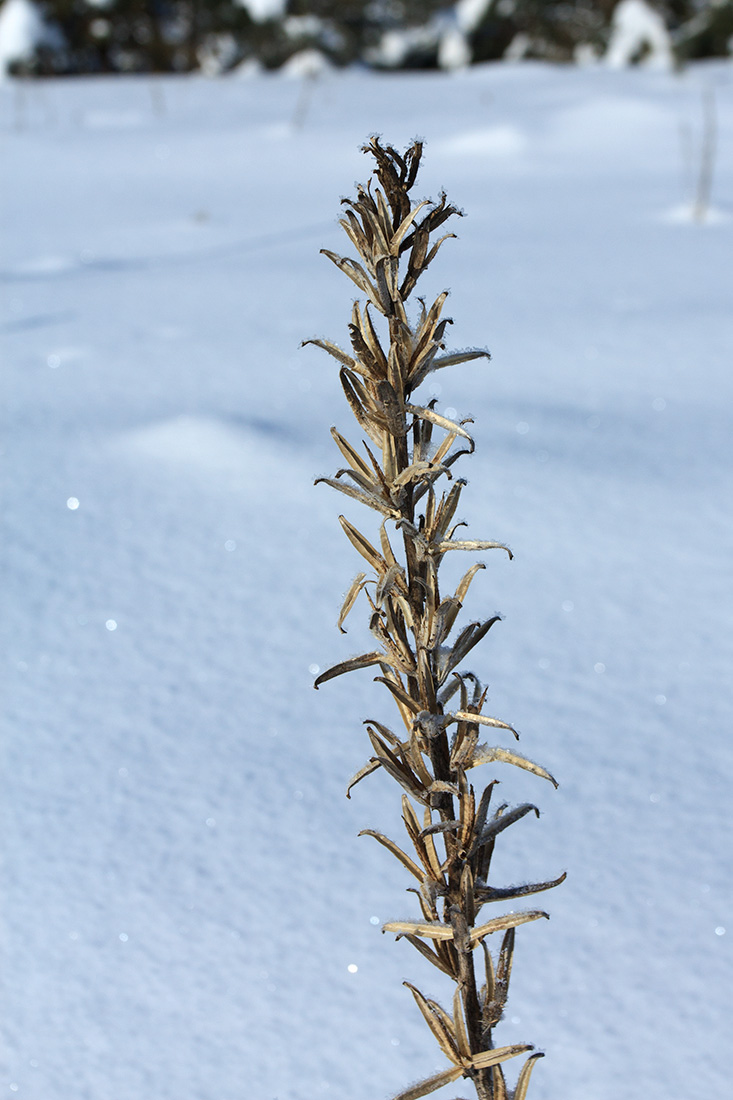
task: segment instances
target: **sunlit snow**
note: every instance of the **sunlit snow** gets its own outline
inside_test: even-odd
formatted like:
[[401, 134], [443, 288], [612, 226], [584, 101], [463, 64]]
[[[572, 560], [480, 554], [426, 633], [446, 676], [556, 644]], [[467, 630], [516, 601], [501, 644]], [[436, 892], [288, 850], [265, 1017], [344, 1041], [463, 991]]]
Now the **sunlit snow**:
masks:
[[[559, 777], [560, 790], [498, 763], [475, 783], [498, 777], [504, 802], [536, 801], [543, 813], [505, 833], [494, 863], [497, 885], [569, 876], [542, 900], [552, 919], [519, 930], [509, 1008], [496, 1040], [533, 1043], [547, 1054], [533, 1075], [529, 1100], [665, 1100], [726, 1095], [733, 981], [730, 790], [733, 755], [730, 736], [733, 333], [730, 321], [733, 188], [733, 83], [729, 64], [709, 63], [680, 72], [558, 68], [532, 63], [475, 67], [455, 75], [324, 71], [305, 82], [250, 72], [249, 79], [81, 78], [0, 86], [4, 175], [0, 315], [3, 373], [3, 943], [3, 1088], [30, 1100], [299, 1100], [388, 1098], [445, 1064], [403, 980], [450, 1005], [450, 990], [422, 957], [380, 927], [418, 914], [404, 871], [362, 828], [404, 839], [399, 789], [380, 773], [343, 793], [371, 751], [362, 720], [398, 717], [368, 670], [311, 689], [319, 670], [371, 648], [367, 606], [355, 605], [342, 636], [335, 625], [344, 595], [361, 564], [337, 523], [344, 501], [315, 480], [341, 467], [330, 425], [360, 442], [329, 357], [300, 342], [315, 335], [346, 343], [354, 289], [318, 249], [347, 250], [338, 203], [370, 169], [358, 146], [374, 131], [400, 147], [419, 134], [427, 143], [418, 197], [446, 193], [465, 213], [425, 280], [428, 296], [450, 286], [451, 347], [489, 347], [493, 361], [447, 369], [423, 397], [472, 420], [477, 452], [453, 468], [468, 480], [459, 515], [473, 536], [507, 542], [516, 558], [490, 554], [467, 599], [466, 620], [504, 614], [470, 662], [489, 685], [491, 712], [520, 729], [522, 751]], [[704, 90], [715, 96], [717, 146], [708, 220], [672, 219], [668, 212], [692, 203], [679, 120], [701, 135]], [[378, 540], [378, 525], [348, 502], [348, 517]], [[467, 1081], [435, 1096], [469, 1095]], [[446, 591], [462, 565], [445, 563]]]

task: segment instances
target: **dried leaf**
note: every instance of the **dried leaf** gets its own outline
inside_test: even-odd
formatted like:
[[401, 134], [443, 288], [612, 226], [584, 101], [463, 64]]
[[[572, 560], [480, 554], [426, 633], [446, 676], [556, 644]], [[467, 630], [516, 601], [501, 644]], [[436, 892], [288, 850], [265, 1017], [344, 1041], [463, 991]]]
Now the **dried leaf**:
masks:
[[420, 835], [420, 824], [414, 810], [407, 797], [404, 794], [401, 801], [402, 809], [402, 815], [409, 834], [413, 840]]
[[495, 972], [491, 955], [488, 947], [484, 938], [480, 943], [484, 953], [486, 980], [486, 1000], [488, 1004], [493, 1001], [495, 997], [495, 989], [496, 983]]
[[563, 872], [558, 878], [540, 883], [515, 886], [504, 888], [492, 888], [486, 887], [481, 889], [481, 902], [488, 902], [514, 899], [527, 896], [553, 888], [563, 883], [567, 877], [567, 872]]
[[491, 747], [484, 745], [479, 745], [476, 749], [468, 766], [473, 767], [486, 763], [499, 762], [508, 763], [528, 771], [551, 782], [556, 789], [559, 785], [552, 775], [539, 765], [527, 759], [501, 747]]
[[386, 923], [382, 928], [382, 932], [392, 932], [400, 936], [413, 935], [438, 940], [453, 940], [453, 931], [452, 927], [441, 922], [427, 922], [399, 921]]
[[391, 316], [394, 311], [394, 303], [398, 296], [390, 265], [391, 256], [380, 256], [375, 263], [375, 277], [379, 300], [374, 303], [386, 316]]
[[347, 633], [343, 628], [343, 624], [354, 604], [365, 583], [366, 573], [360, 572], [355, 578], [350, 587], [347, 593], [338, 618], [338, 628], [343, 633]]
[[458, 1049], [460, 1055], [463, 1060], [471, 1060], [471, 1050], [464, 1019], [460, 993], [460, 989], [458, 986], [454, 992], [453, 1003], [453, 1020], [455, 1039]]
[[362, 331], [357, 301], [353, 308], [353, 321], [348, 325], [352, 347], [356, 357], [351, 369], [361, 374], [363, 378], [372, 381], [380, 381], [384, 375], [367, 342]]
[[[374, 837], [378, 842], [384, 846], [421, 882], [423, 878], [423, 873], [407, 854], [402, 851], [394, 842], [382, 834], [374, 830], [368, 829], [360, 831], [359, 836], [366, 835]], [[382, 931], [392, 930], [385, 925]]]
[[[380, 763], [387, 772], [411, 795], [421, 802], [425, 797], [425, 790], [421, 783], [406, 764], [401, 761], [376, 735], [370, 727], [368, 733]], [[400, 754], [402, 754], [400, 745]]]
[[465, 862], [461, 874], [460, 890], [463, 899], [467, 922], [469, 927], [474, 925], [476, 913], [474, 891], [474, 878], [469, 861]]
[[384, 419], [390, 433], [394, 437], [400, 437], [406, 434], [407, 426], [405, 422], [404, 409], [393, 385], [388, 380], [383, 380], [376, 384], [376, 391], [379, 402], [379, 410]]
[[375, 681], [384, 683], [397, 700], [401, 703], [414, 714], [420, 713], [420, 703], [415, 702], [400, 685], [390, 680], [386, 677], [375, 677]]
[[477, 841], [475, 847], [477, 848], [486, 843], [512, 824], [519, 820], [533, 810], [538, 818], [540, 815], [539, 810], [534, 804], [522, 804], [508, 813], [499, 815], [494, 818], [484, 830]]
[[453, 487], [447, 497], [442, 501], [432, 537], [439, 541], [444, 539], [449, 526], [455, 514], [463, 488], [465, 487], [466, 483], [463, 479], [459, 479]]
[[446, 781], [440, 781], [436, 780], [431, 785], [429, 789], [431, 794], [440, 793], [448, 793], [458, 798], [459, 793], [457, 784]]
[[434, 1011], [432, 1003], [413, 985], [405, 980], [403, 984], [409, 988], [427, 1024], [447, 1058], [457, 1065], [461, 1065], [461, 1059], [459, 1050], [451, 1030], [446, 1026], [444, 1021], [438, 1013]]
[[514, 1045], [498, 1048], [474, 1055], [471, 1063], [473, 1068], [480, 1069], [488, 1068], [499, 1063], [506, 1061], [520, 1054], [533, 1049], [531, 1044], [514, 1044]]
[[345, 517], [341, 515], [339, 521], [347, 536], [357, 550], [378, 574], [385, 572], [387, 568], [385, 561], [372, 545]]
[[405, 935], [404, 938], [437, 968], [450, 977], [455, 978], [454, 971], [441, 959], [437, 953], [432, 950], [419, 938], [413, 935]]
[[[415, 840], [415, 846], [422, 845], [425, 853], [424, 862], [429, 873], [435, 882], [442, 884], [444, 880], [440, 861], [438, 857], [432, 833], [426, 833]], [[425, 808], [424, 819], [424, 824], [427, 828], [432, 822], [432, 812], [429, 801]], [[430, 794], [434, 793], [431, 787]]]
[[498, 784], [499, 780], [492, 780], [485, 789], [480, 799], [474, 823], [474, 831], [476, 836], [480, 836], [484, 827], [494, 787]]
[[443, 1071], [407, 1089], [395, 1096], [392, 1100], [418, 1100], [447, 1084], [455, 1081], [464, 1074], [463, 1066], [459, 1066], [449, 1070]]
[[404, 469], [393, 481], [394, 486], [402, 486], [419, 480], [428, 478], [434, 481], [441, 473], [445, 473], [450, 477], [449, 472], [446, 467], [438, 465], [431, 461], [421, 460]]
[[454, 422], [436, 413], [432, 409], [410, 404], [405, 405], [405, 411], [421, 419], [426, 420], [437, 426], [442, 428], [466, 439], [471, 443], [471, 449], [473, 450], [474, 443], [472, 438], [464, 429]]
[[378, 291], [367, 275], [363, 267], [351, 259], [342, 257], [326, 249], [320, 249], [321, 254], [325, 255], [356, 284], [359, 289], [366, 294], [378, 309], [383, 312]]
[[437, 545], [432, 545], [430, 549], [431, 553], [443, 553], [452, 550], [478, 551], [488, 549], [501, 549], [506, 551], [511, 561], [513, 557], [511, 550], [505, 545], [497, 542], [482, 540], [455, 540], [450, 539], [439, 542]]
[[[449, 467], [453, 462], [453, 457], [449, 460], [443, 461], [453, 445], [457, 437], [455, 433], [449, 432], [444, 438], [432, 457], [433, 463], [442, 465], [447, 471]], [[465, 450], [459, 453], [466, 454], [471, 452]]]
[[513, 926], [507, 930], [503, 939], [499, 955], [497, 970], [497, 986], [501, 992], [501, 998], [502, 1002], [506, 1001], [513, 960], [515, 943], [515, 928]]
[[[430, 265], [444, 242], [449, 239], [455, 239], [457, 234], [451, 233], [447, 233], [439, 239], [431, 249], [425, 261], [424, 266], [426, 268]], [[456, 213], [461, 213], [458, 211], [453, 211]]]
[[505, 929], [510, 928], [542, 918], [549, 919], [549, 915], [542, 911], [526, 911], [521, 913], [512, 913], [492, 920], [476, 928], [470, 929], [470, 941], [472, 947], [479, 943], [485, 936]]
[[377, 760], [372, 760], [353, 775], [348, 784], [346, 792], [346, 797], [350, 800], [350, 790], [364, 778], [378, 769], [381, 765], [381, 761]]
[[513, 1100], [525, 1100], [527, 1093], [530, 1077], [535, 1064], [540, 1058], [544, 1057], [544, 1053], [538, 1052], [530, 1056], [530, 1057], [522, 1068], [514, 1091]]
[[419, 835], [422, 837], [447, 832], [456, 832], [460, 827], [462, 823], [458, 820], [450, 820], [435, 823], [420, 831]]
[[457, 616], [461, 608], [461, 602], [452, 596], [440, 602], [433, 619], [430, 636], [428, 640], [428, 648], [432, 650], [438, 649], [451, 632]]
[[375, 603], [378, 608], [381, 608], [385, 599], [399, 581], [402, 580], [404, 588], [406, 586], [404, 580], [404, 571], [398, 563], [390, 566], [385, 573], [381, 575], [377, 584], [375, 595]]
[[[498, 719], [481, 714], [475, 713], [468, 711], [457, 711], [454, 716], [457, 720], [489, 726], [495, 728], [505, 729], [509, 731], [519, 740], [519, 735], [515, 729], [506, 723]], [[492, 625], [499, 618], [497, 617], [490, 621], [488, 625]], [[487, 624], [483, 624], [488, 628]]]
[[[497, 615], [482, 623], [477, 622], [469, 624], [461, 633], [450, 651], [440, 654], [438, 665], [440, 676], [439, 683], [443, 683], [449, 672], [459, 665], [477, 644], [483, 639], [494, 624], [501, 620], [501, 616]], [[490, 720], [482, 724], [494, 725], [496, 720]], [[475, 715], [476, 719], [480, 721], [483, 716]], [[511, 728], [502, 724], [502, 728]]]
[[386, 530], [385, 523], [383, 522], [380, 528], [380, 540], [385, 561], [387, 565], [392, 566], [398, 565], [398, 563], [391, 546]]
[[359, 471], [362, 475], [368, 478], [370, 477], [370, 469], [358, 453], [348, 441], [339, 433], [335, 427], [331, 427], [331, 434], [343, 456], [350, 464], [354, 469]]
[[373, 726], [385, 740], [397, 750], [401, 751], [403, 747], [400, 739], [388, 727], [373, 719], [365, 719], [363, 723], [366, 727]]
[[456, 590], [455, 598], [464, 604], [465, 598], [472, 580], [477, 572], [486, 568], [484, 564], [479, 562], [472, 566], [463, 577]]
[[364, 232], [352, 210], [347, 210], [344, 218], [339, 219], [339, 223], [360, 254], [364, 254], [368, 249], [369, 245], [368, 240]]
[[343, 390], [350, 408], [360, 427], [378, 445], [382, 446], [382, 433], [380, 427], [374, 423], [373, 417], [369, 417], [358, 395], [354, 383], [357, 377], [349, 372], [343, 367], [339, 376]]
[[301, 347], [312, 345], [316, 346], [326, 351], [339, 362], [343, 365], [352, 368], [355, 366], [355, 360], [336, 345], [327, 340], [313, 338], [302, 342]]
[[374, 357], [378, 367], [382, 375], [386, 375], [387, 369], [387, 360], [373, 324], [369, 310], [369, 303], [366, 303], [364, 309], [362, 330], [366, 341]]
[[376, 495], [331, 478], [322, 477], [317, 479], [314, 484], [324, 483], [350, 497], [390, 518], [396, 518], [400, 517], [400, 512]]
[[508, 1100], [506, 1083], [501, 1066], [497, 1064], [492, 1069], [492, 1081], [494, 1093], [493, 1100]]
[[384, 662], [384, 654], [380, 652], [372, 652], [336, 664], [319, 675], [314, 682], [314, 688], [318, 689], [322, 683], [346, 673]]
[[483, 357], [490, 361], [492, 355], [485, 349], [474, 348], [466, 350], [462, 352], [452, 353], [437, 358], [434, 362], [433, 370], [462, 363]]
[[393, 255], [397, 255], [401, 244], [419, 213], [425, 206], [430, 204], [430, 200], [424, 200], [419, 203], [411, 210], [410, 214], [405, 217], [394, 234], [390, 243], [390, 250]]

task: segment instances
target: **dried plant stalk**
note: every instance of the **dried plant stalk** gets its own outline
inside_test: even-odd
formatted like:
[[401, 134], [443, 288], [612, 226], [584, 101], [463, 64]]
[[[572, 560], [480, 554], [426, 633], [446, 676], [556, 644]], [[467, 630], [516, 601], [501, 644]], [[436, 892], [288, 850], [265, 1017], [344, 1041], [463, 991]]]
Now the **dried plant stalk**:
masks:
[[[491, 807], [494, 779], [478, 797], [466, 774], [479, 764], [509, 763], [557, 784], [547, 770], [507, 748], [478, 743], [483, 726], [517, 737], [511, 725], [482, 713], [487, 693], [475, 675], [459, 667], [500, 617], [455, 628], [472, 579], [483, 564], [471, 565], [453, 595], [441, 596], [438, 578], [440, 563], [449, 550], [509, 549], [493, 540], [456, 539], [456, 513], [465, 481], [452, 479], [452, 465], [475, 448], [464, 421], [454, 422], [412, 396], [432, 371], [488, 355], [484, 349], [445, 353], [444, 291], [429, 307], [422, 298], [414, 321], [407, 315], [406, 300], [450, 233], [433, 236], [458, 210], [441, 193], [439, 201], [410, 201], [423, 150], [417, 141], [402, 155], [373, 137], [363, 149], [377, 161], [371, 181], [347, 201], [341, 224], [358, 254], [358, 261], [322, 250], [356, 285], [367, 301], [354, 303], [349, 330], [350, 352], [324, 339], [310, 340], [337, 360], [345, 397], [364, 436], [362, 452], [333, 428], [331, 433], [346, 464], [331, 478], [319, 479], [378, 513], [382, 523], [373, 542], [341, 515], [343, 531], [366, 565], [349, 588], [338, 620], [339, 629], [362, 592], [366, 597], [377, 649], [333, 666], [318, 677], [315, 686], [348, 672], [373, 666], [396, 705], [405, 730], [399, 735], [375, 720], [365, 722], [374, 755], [350, 781], [347, 791], [380, 767], [401, 785], [403, 817], [412, 854], [373, 829], [364, 830], [394, 855], [415, 880], [421, 919], [387, 923], [383, 930], [405, 939], [457, 986], [450, 1012], [407, 982], [418, 1007], [450, 1065], [447, 1069], [400, 1093], [396, 1100], [416, 1100], [461, 1077], [472, 1079], [479, 1100], [524, 1100], [538, 1052], [526, 1059], [513, 1091], [505, 1081], [502, 1063], [533, 1049], [528, 1043], [496, 1047], [492, 1036], [506, 1003], [517, 926], [548, 916], [543, 910], [528, 910], [480, 920], [482, 906], [548, 890], [565, 879], [501, 888], [490, 883], [489, 872], [496, 839], [503, 830], [538, 808], [529, 804]], [[501, 945], [493, 958], [486, 940], [502, 932]], [[440, 478], [453, 484], [438, 495]], [[477, 979], [476, 953], [483, 975]]]

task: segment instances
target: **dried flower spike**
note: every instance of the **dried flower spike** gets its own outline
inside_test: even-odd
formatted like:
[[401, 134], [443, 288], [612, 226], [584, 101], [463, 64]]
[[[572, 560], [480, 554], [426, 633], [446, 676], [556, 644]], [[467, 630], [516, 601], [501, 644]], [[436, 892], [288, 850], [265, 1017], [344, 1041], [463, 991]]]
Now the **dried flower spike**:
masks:
[[[322, 250], [354, 283], [366, 300], [355, 302], [349, 326], [350, 352], [324, 339], [309, 340], [337, 360], [342, 389], [363, 436], [358, 448], [333, 428], [332, 435], [345, 465], [331, 478], [319, 479], [379, 514], [379, 533], [369, 538], [341, 515], [343, 531], [361, 559], [361, 569], [348, 590], [338, 621], [340, 630], [359, 597], [365, 595], [376, 649], [336, 664], [316, 678], [315, 687], [345, 673], [372, 667], [395, 703], [403, 728], [399, 734], [373, 719], [366, 722], [373, 755], [350, 781], [347, 791], [381, 768], [400, 785], [408, 852], [378, 831], [363, 829], [396, 857], [415, 880], [420, 918], [389, 922], [382, 929], [408, 941], [426, 959], [456, 983], [450, 1012], [407, 982], [418, 1007], [450, 1065], [445, 1070], [403, 1091], [395, 1100], [416, 1100], [462, 1077], [472, 1080], [479, 1100], [524, 1100], [538, 1052], [526, 1059], [512, 1091], [505, 1081], [503, 1063], [534, 1048], [524, 1043], [495, 1047], [493, 1030], [504, 1014], [517, 926], [549, 916], [537, 908], [479, 920], [482, 906], [548, 890], [566, 878], [511, 887], [495, 887], [490, 879], [491, 860], [499, 833], [538, 808], [530, 804], [490, 807], [496, 778], [478, 796], [466, 776], [478, 764], [512, 764], [558, 785], [547, 770], [504, 746], [478, 743], [483, 726], [518, 738], [510, 724], [482, 713], [487, 693], [473, 672], [460, 669], [468, 655], [500, 618], [496, 616], [455, 628], [472, 580], [483, 563], [471, 566], [452, 595], [441, 595], [438, 576], [443, 556], [450, 551], [510, 550], [498, 541], [456, 538], [456, 514], [465, 481], [451, 478], [455, 462], [475, 449], [465, 425], [435, 412], [435, 401], [423, 402], [412, 397], [431, 372], [488, 355], [484, 349], [445, 353], [444, 291], [429, 307], [422, 298], [411, 317], [406, 302], [449, 234], [433, 236], [458, 210], [441, 194], [438, 202], [411, 200], [423, 148], [417, 141], [401, 154], [374, 136], [364, 148], [376, 161], [373, 178], [346, 201], [341, 224], [357, 253], [357, 260]], [[486, 941], [503, 932], [499, 950], [493, 956]], [[483, 977], [477, 979], [477, 955]]]

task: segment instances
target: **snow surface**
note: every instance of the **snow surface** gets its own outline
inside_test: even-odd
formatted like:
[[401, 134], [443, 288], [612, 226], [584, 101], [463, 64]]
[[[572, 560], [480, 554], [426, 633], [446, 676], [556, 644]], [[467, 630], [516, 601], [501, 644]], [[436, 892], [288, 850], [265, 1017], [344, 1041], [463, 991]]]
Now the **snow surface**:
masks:
[[[473, 663], [491, 685], [491, 712], [520, 727], [523, 751], [558, 776], [561, 790], [498, 765], [506, 801], [537, 800], [544, 813], [506, 833], [495, 864], [499, 883], [569, 874], [566, 884], [543, 898], [553, 918], [520, 930], [503, 1041], [532, 1041], [548, 1053], [533, 1075], [531, 1100], [664, 1100], [725, 1095], [731, 1018], [731, 562], [732, 222], [723, 217], [698, 226], [668, 216], [683, 202], [678, 125], [698, 118], [701, 84], [716, 84], [719, 150], [712, 202], [725, 215], [733, 201], [733, 91], [730, 66], [714, 63], [673, 74], [561, 69], [534, 64], [475, 68], [459, 75], [324, 73], [303, 112], [299, 85], [270, 75], [238, 80], [116, 78], [6, 85], [0, 95], [6, 177], [2, 204], [4, 528], [3, 1068], [0, 1089], [30, 1100], [376, 1100], [445, 1064], [401, 980], [445, 996], [439, 976], [406, 944], [380, 934], [380, 923], [416, 913], [403, 871], [361, 828], [401, 835], [398, 792], [384, 775], [370, 777], [345, 800], [345, 782], [369, 755], [362, 718], [392, 719], [390, 704], [368, 670], [312, 691], [313, 673], [364, 645], [364, 608], [354, 610], [346, 639], [334, 629], [341, 597], [360, 565], [336, 523], [343, 499], [311, 481], [341, 464], [327, 432], [333, 423], [358, 440], [330, 359], [299, 341], [316, 334], [344, 341], [352, 290], [318, 248], [343, 249], [337, 202], [370, 167], [357, 146], [375, 129], [397, 144], [427, 138], [421, 195], [446, 191], [468, 214], [442, 252], [426, 292], [452, 287], [453, 347], [489, 344], [495, 358], [442, 374], [439, 409], [474, 415], [478, 453], [466, 463], [465, 518], [475, 536], [507, 540], [517, 557], [491, 556], [472, 588], [469, 615], [504, 614]], [[469, 1095], [467, 1083], [435, 1096]]]

